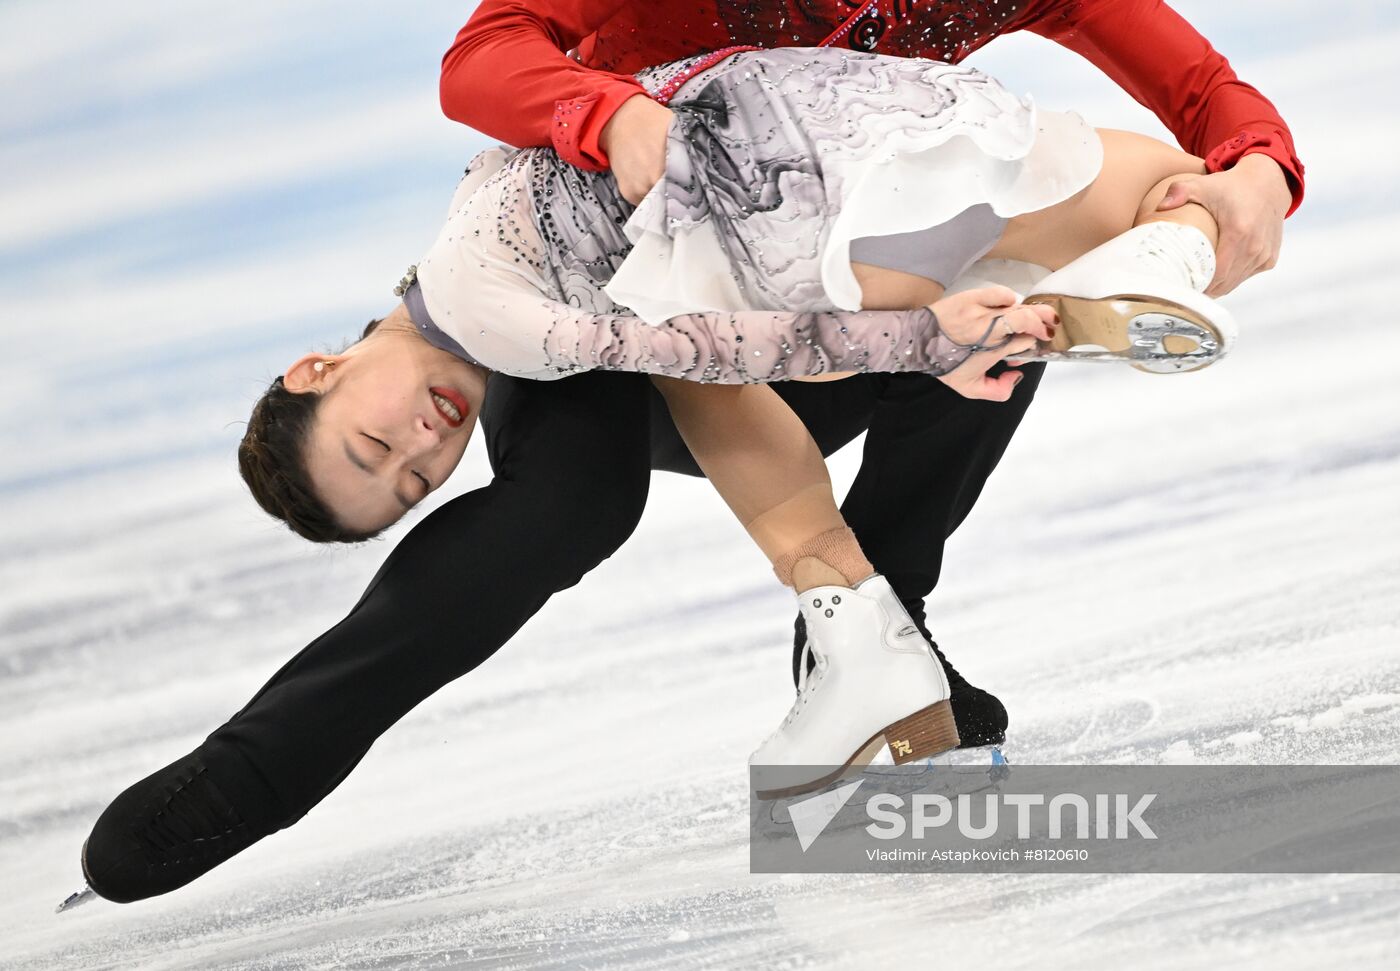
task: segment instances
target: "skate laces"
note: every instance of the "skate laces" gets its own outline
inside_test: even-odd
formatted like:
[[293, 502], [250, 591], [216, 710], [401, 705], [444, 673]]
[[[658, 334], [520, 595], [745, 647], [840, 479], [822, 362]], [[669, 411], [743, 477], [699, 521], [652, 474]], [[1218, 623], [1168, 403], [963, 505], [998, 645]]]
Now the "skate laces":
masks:
[[946, 658], [936, 642], [931, 639], [926, 637], [926, 641], [929, 645], [933, 653], [942, 667], [945, 675], [950, 685], [956, 681], [965, 681], [962, 677]]
[[809, 662], [813, 656], [810, 637], [806, 637], [804, 642], [799, 669], [798, 692], [800, 697], [806, 690], [812, 668]]
[[947, 659], [936, 642], [924, 627], [917, 623], [912, 623], [900, 629], [897, 636], [905, 636], [914, 633], [918, 633], [928, 647], [942, 668], [950, 689], [957, 684], [966, 683], [965, 679]]
[[162, 856], [181, 849], [197, 850], [244, 827], [244, 821], [207, 777], [205, 767], [201, 766], [188, 774], [182, 773], [176, 785], [168, 790], [159, 808], [140, 834], [151, 850]]
[[1142, 226], [1141, 243], [1137, 250], [1137, 259], [1155, 273], [1181, 282], [1202, 293], [1214, 277], [1216, 266], [1215, 252], [1204, 233], [1195, 227], [1175, 223], [1156, 222]]
[[[804, 643], [800, 667], [798, 686], [798, 695], [779, 729], [786, 728], [805, 705], [826, 667], [827, 663], [825, 656], [813, 649], [811, 640], [809, 636]], [[815, 658], [815, 664], [809, 670], [808, 659]]]
[[[813, 649], [811, 637], [804, 634], [803, 648], [800, 657], [797, 687], [798, 693], [781, 724], [769, 734], [760, 747], [760, 751], [778, 739], [797, 715], [805, 706], [813, 689], [819, 680], [826, 666], [826, 659], [820, 652]], [[815, 659], [814, 670], [809, 670], [809, 659]]]

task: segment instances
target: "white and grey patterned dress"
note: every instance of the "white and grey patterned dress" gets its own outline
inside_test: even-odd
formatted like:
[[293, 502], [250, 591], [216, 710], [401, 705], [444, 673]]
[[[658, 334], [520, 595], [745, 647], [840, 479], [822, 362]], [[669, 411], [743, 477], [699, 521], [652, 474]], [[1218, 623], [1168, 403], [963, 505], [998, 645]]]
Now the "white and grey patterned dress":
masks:
[[[992, 245], [1004, 218], [1060, 202], [1093, 181], [1103, 158], [1098, 136], [1076, 115], [1037, 111], [979, 72], [938, 62], [824, 48], [785, 48], [735, 53], [686, 81], [673, 96], [665, 175], [635, 209], [619, 195], [611, 173], [586, 172], [562, 162], [552, 148], [492, 149], [473, 160], [453, 199], [447, 223], [417, 270], [424, 305], [433, 322], [479, 364], [517, 376], [548, 380], [591, 369], [629, 370], [722, 383], [760, 382], [839, 371], [919, 371], [945, 374], [970, 353], [941, 334], [929, 310], [863, 311], [850, 260], [878, 262], [881, 238], [896, 235], [942, 267], [965, 267]], [[675, 62], [636, 75], [653, 93], [688, 62]]]

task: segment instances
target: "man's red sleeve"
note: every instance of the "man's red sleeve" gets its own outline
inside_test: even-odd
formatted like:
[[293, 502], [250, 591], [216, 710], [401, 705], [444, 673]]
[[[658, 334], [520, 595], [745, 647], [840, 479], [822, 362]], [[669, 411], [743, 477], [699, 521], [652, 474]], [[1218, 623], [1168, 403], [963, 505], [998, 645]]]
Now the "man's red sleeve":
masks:
[[1252, 86], [1238, 79], [1228, 62], [1186, 20], [1160, 0], [1080, 0], [1075, 4], [1054, 3], [1027, 28], [1059, 43], [1089, 60], [1162, 120], [1186, 150], [1204, 157], [1209, 171], [1227, 170], [1246, 154], [1263, 153], [1276, 161], [1284, 172], [1294, 199], [1287, 215], [1291, 215], [1302, 202], [1304, 167], [1295, 155], [1292, 135], [1273, 104]]
[[451, 118], [516, 147], [552, 145], [564, 161], [591, 172], [609, 168], [609, 163], [597, 140], [602, 128], [623, 101], [646, 90], [631, 76], [586, 68], [564, 53], [603, 24], [625, 0], [483, 0], [444, 57], [440, 88], [443, 111]]

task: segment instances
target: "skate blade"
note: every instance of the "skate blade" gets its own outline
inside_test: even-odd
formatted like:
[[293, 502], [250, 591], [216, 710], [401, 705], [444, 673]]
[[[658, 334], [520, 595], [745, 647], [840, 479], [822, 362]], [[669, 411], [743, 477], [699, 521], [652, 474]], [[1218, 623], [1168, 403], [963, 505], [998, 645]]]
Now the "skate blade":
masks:
[[86, 883], [82, 889], [70, 895], [56, 907], [55, 913], [62, 913], [73, 909], [93, 899], [98, 895]]
[[[985, 770], [990, 780], [996, 783], [1009, 776], [1010, 766], [1000, 743], [980, 746], [957, 748], [899, 767], [901, 773], [891, 772], [891, 776], [900, 775], [907, 766], [917, 765], [929, 771], [953, 769], [960, 770]], [[876, 760], [866, 767], [867, 774], [878, 775], [882, 768], [896, 769], [893, 761], [882, 761]]]
[[1221, 329], [1191, 309], [1169, 300], [1145, 296], [1123, 295], [1094, 299], [1039, 293], [1025, 299], [1024, 303], [1050, 305], [1059, 315], [1061, 324], [1054, 340], [1038, 342], [1037, 350], [1007, 357], [1009, 361], [1021, 363], [1036, 361], [1122, 362], [1147, 373], [1183, 373], [1203, 369], [1223, 357], [1228, 349], [1228, 341]]
[[841, 767], [816, 779], [793, 785], [754, 792], [759, 800], [781, 799], [812, 792], [861, 772], [870, 764], [903, 765], [932, 757], [957, 748], [959, 740], [950, 702], [944, 699], [893, 723], [874, 735]]
[[[999, 744], [969, 748], [959, 748], [913, 763], [897, 767], [887, 755], [875, 759], [865, 767], [861, 774], [872, 777], [883, 793], [906, 795], [926, 789], [934, 778], [955, 769], [965, 787], [975, 771], [985, 772], [985, 782], [970, 791], [994, 790], [1011, 775], [1011, 766]], [[834, 803], [839, 800], [839, 791], [844, 779], [839, 779], [828, 785], [819, 793], [775, 799], [767, 806], [766, 827], [777, 831], [794, 826], [789, 808], [795, 803], [825, 796]], [[833, 811], [844, 814], [855, 813], [861, 823], [866, 821], [852, 804]], [[836, 826], [842, 816], [836, 816], [832, 825]], [[887, 775], [881, 772], [882, 768], [891, 769]]]

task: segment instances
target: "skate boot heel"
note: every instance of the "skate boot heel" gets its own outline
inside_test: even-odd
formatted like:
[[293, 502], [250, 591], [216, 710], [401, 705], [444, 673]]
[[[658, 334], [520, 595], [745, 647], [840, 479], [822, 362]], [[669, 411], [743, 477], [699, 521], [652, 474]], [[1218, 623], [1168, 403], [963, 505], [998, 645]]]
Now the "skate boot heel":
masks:
[[896, 766], [929, 758], [958, 747], [960, 741], [950, 701], [944, 699], [888, 726], [881, 735]]

